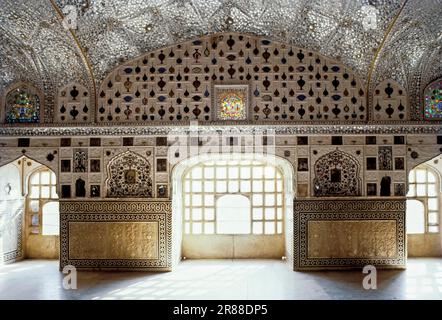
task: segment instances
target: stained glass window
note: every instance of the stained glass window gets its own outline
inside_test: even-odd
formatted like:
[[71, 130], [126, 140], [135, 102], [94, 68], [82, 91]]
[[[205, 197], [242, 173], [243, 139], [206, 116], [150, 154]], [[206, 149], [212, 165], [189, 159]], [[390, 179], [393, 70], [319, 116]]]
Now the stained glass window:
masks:
[[217, 116], [218, 120], [243, 120], [247, 119], [247, 100], [248, 86], [220, 86], [216, 88]]
[[38, 123], [40, 119], [40, 100], [37, 94], [33, 94], [33, 93], [27, 90], [21, 89], [17, 89], [8, 93], [6, 100], [6, 123]]
[[438, 80], [427, 87], [425, 91], [425, 118], [430, 120], [434, 119], [438, 120], [442, 120], [442, 80]]

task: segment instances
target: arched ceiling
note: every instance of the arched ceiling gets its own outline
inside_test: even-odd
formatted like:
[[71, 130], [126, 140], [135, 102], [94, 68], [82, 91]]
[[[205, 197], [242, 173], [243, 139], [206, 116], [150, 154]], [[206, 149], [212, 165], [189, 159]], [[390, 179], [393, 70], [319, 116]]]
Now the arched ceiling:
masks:
[[[15, 0], [2, 0], [0, 14], [0, 87], [16, 80], [33, 81], [38, 87], [59, 87], [73, 80], [80, 81], [90, 88], [99, 83], [109, 71], [122, 61], [136, 57], [147, 51], [207, 34], [229, 31], [261, 35], [317, 51], [326, 56], [339, 59], [372, 86], [386, 78], [393, 78], [407, 88], [416, 90], [429, 81], [442, 76], [442, 0], [222, 0], [45, 0], [37, 1]], [[68, 6], [75, 6], [78, 13], [76, 22], [77, 28], [70, 30], [63, 26], [63, 12]], [[367, 26], [367, 11], [363, 11], [368, 7], [376, 13], [376, 24]]]
[[42, 89], [57, 86], [73, 79], [83, 83], [88, 81], [88, 75], [78, 48], [67, 30], [63, 28], [60, 17], [58, 17], [50, 1], [2, 0], [0, 14], [0, 37], [1, 41], [0, 48], [0, 83], [2, 87], [15, 80], [30, 81]]

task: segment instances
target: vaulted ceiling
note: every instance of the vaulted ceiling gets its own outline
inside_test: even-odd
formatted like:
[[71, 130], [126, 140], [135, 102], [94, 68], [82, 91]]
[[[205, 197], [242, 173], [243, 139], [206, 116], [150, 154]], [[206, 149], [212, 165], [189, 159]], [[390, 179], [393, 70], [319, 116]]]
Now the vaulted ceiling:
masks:
[[[442, 75], [442, 0], [227, 0], [2, 0], [0, 4], [0, 89], [15, 81], [31, 81], [47, 92], [76, 79], [93, 90], [111, 69], [123, 61], [138, 56], [147, 51], [207, 34], [228, 31], [260, 35], [317, 51], [329, 57], [338, 59], [351, 68], [372, 87], [377, 83], [387, 78], [393, 78], [410, 90], [417, 93], [430, 81]], [[375, 13], [375, 21], [369, 19], [367, 28], [367, 6]], [[66, 14], [73, 18], [71, 22], [65, 18]]]

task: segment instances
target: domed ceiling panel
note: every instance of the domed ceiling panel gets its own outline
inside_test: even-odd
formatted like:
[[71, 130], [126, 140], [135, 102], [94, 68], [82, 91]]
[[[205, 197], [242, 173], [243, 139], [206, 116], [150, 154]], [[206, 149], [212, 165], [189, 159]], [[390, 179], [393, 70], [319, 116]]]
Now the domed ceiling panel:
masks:
[[0, 47], [0, 62], [2, 70], [0, 83], [4, 86], [15, 80], [30, 81], [40, 88], [46, 88], [69, 82], [72, 78], [87, 84], [88, 79], [87, 70], [78, 49], [70, 34], [69, 30], [64, 28], [61, 22], [61, 17], [57, 13], [50, 1], [31, 1], [20, 0], [16, 1], [2, 1], [0, 13], [0, 36], [2, 40]]
[[122, 1], [105, 1], [59, 0], [57, 3], [61, 9], [67, 5], [74, 5], [82, 9], [79, 16], [77, 34], [83, 46], [87, 49], [92, 62], [96, 78], [100, 80], [121, 60], [130, 59], [153, 49], [190, 39], [196, 36], [224, 31], [232, 31], [272, 37], [273, 39], [291, 43], [297, 46], [313, 50], [330, 57], [338, 58], [345, 64], [357, 71], [361, 77], [365, 78], [374, 54], [381, 41], [391, 19], [399, 10], [401, 1], [383, 1], [382, 5], [372, 6], [376, 13], [376, 26], [372, 28], [366, 25], [367, 13], [364, 9], [368, 3], [349, 0], [345, 1], [295, 1], [281, 0], [277, 1], [229, 0], [191, 0], [145, 1], [138, 0]]
[[[418, 92], [425, 83], [441, 75], [441, 52], [442, 0], [385, 0], [381, 1], [361, 0], [278, 0], [272, 1], [250, 0], [113, 0], [50, 0], [46, 1], [4, 0], [1, 5], [0, 18], [1, 23], [0, 32], [2, 39], [10, 39], [0, 44], [0, 84], [4, 85], [16, 79], [45, 79], [56, 84], [52, 90], [74, 80], [86, 84], [94, 82], [98, 85], [111, 70], [122, 62], [139, 56], [146, 52], [202, 36], [226, 31], [263, 36], [309, 50], [316, 51], [325, 56], [338, 60], [355, 71], [360, 78], [370, 83], [371, 91], [379, 83], [388, 78], [392, 78], [411, 92], [411, 86]], [[69, 31], [63, 27], [62, 14], [69, 15], [69, 5], [76, 11], [75, 28]]]

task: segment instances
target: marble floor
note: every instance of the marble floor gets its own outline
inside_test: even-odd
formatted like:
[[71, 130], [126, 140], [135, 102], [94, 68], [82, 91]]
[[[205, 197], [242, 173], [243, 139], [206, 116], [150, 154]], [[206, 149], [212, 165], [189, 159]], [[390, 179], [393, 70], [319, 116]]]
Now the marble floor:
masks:
[[163, 273], [92, 271], [78, 271], [77, 290], [64, 290], [62, 283], [64, 275], [58, 271], [58, 261], [38, 260], [26, 260], [13, 264], [0, 266], [0, 299], [84, 299], [88, 300], [133, 299], [277, 299], [442, 299], [442, 259], [426, 258], [408, 259], [408, 268], [404, 270], [379, 270], [377, 274], [377, 290], [365, 290], [361, 284], [365, 275], [360, 271], [295, 272], [291, 270], [286, 262], [274, 260], [188, 260], [180, 264], [174, 272]]

